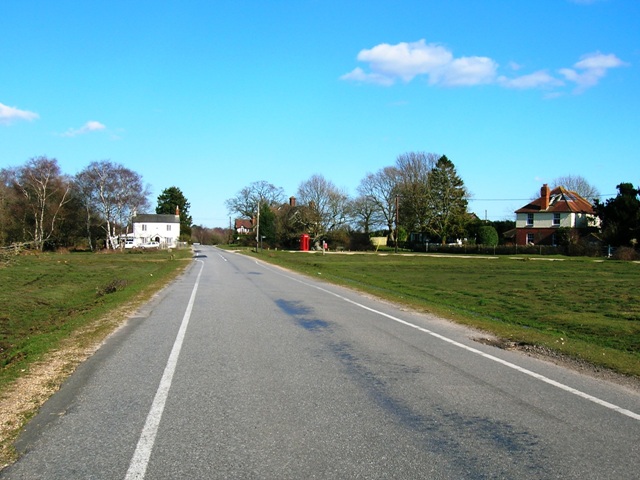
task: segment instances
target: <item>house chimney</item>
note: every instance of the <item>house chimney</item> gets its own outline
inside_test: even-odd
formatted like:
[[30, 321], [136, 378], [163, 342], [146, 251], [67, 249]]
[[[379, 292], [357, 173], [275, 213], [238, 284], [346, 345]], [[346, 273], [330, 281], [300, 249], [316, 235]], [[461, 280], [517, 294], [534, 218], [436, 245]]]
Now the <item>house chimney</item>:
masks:
[[175, 215], [179, 216], [180, 214], [179, 210], [179, 206], [177, 204], [176, 208], [176, 212]]
[[550, 199], [550, 190], [548, 186], [548, 184], [544, 184], [541, 188], [541, 196], [542, 202], [541, 209], [546, 211], [549, 207]]
[[295, 196], [291, 196], [289, 199], [289, 204], [291, 207], [295, 207], [296, 205], [296, 200]]

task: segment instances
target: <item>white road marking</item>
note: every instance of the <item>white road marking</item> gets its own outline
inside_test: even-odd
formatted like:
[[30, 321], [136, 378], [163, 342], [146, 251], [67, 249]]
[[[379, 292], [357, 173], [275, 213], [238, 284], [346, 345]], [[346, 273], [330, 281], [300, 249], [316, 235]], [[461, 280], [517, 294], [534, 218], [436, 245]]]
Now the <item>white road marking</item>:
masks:
[[144, 479], [150, 456], [154, 445], [155, 439], [168, 395], [191, 314], [204, 265], [201, 260], [195, 260], [202, 264], [199, 272], [179, 330], [150, 410], [126, 475], [125, 480]]
[[[272, 272], [321, 291], [361, 308], [432, 336], [450, 344], [451, 344], [520, 372], [534, 378], [580, 397], [631, 418], [640, 421], [640, 414], [631, 411], [593, 396], [551, 379], [547, 377], [471, 347], [432, 331], [388, 314], [359, 303], [319, 286], [311, 284], [269, 268]], [[267, 268], [264, 263], [259, 265]]]

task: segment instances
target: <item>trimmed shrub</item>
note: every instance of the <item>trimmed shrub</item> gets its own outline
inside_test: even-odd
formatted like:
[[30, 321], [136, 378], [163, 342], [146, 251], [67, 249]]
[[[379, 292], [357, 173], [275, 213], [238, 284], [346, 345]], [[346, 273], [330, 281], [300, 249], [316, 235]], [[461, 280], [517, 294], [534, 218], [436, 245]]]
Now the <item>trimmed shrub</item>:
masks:
[[499, 237], [496, 229], [492, 226], [488, 226], [484, 225], [486, 226], [481, 226], [478, 230], [478, 235], [477, 244], [481, 245], [490, 246], [494, 246], [498, 245]]

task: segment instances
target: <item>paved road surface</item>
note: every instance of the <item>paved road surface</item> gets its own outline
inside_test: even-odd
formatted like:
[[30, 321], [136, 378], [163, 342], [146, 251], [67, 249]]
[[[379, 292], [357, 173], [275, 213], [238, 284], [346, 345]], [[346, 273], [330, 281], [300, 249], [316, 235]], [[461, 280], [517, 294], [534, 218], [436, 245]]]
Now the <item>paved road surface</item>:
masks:
[[548, 363], [474, 342], [472, 332], [429, 316], [411, 313], [361, 295], [259, 263], [247, 257], [203, 246], [197, 258], [185, 274], [150, 303], [89, 360], [84, 363], [27, 428], [18, 445], [23, 454], [20, 461], [0, 474], [5, 479], [335, 479], [496, 478], [631, 479], [640, 476], [640, 394], [583, 376]]

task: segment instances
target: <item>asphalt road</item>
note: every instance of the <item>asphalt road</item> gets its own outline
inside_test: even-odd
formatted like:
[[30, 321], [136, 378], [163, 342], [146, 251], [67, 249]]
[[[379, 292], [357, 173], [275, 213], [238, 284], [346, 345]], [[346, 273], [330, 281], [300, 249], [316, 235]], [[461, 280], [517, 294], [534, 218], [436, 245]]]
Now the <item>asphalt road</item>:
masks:
[[427, 315], [416, 314], [353, 292], [210, 247], [203, 247], [187, 272], [151, 302], [92, 357], [85, 362], [33, 420], [17, 443], [23, 457], [0, 474], [2, 479], [267, 479], [442, 478], [631, 479], [640, 476], [640, 394], [536, 359], [475, 342], [476, 333]]

